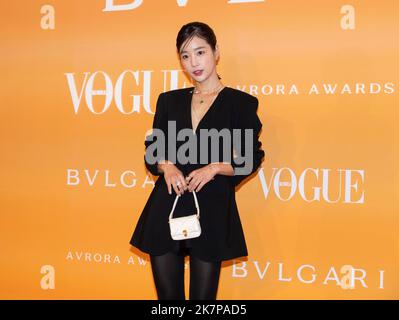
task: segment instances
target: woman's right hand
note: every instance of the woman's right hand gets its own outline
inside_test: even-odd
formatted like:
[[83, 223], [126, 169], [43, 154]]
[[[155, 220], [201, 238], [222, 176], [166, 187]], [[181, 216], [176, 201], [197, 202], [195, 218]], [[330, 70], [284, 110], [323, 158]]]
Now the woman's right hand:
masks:
[[181, 171], [171, 162], [166, 161], [165, 163], [159, 164], [158, 165], [163, 172], [165, 181], [166, 182], [169, 194], [172, 194], [172, 186], [176, 194], [182, 195], [185, 192], [183, 191], [188, 189], [188, 187], [185, 178]]

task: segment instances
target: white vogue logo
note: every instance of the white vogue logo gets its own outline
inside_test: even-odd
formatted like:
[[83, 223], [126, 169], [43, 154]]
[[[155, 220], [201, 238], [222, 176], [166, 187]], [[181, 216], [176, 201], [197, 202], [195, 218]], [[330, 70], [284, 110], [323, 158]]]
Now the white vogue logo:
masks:
[[[75, 114], [78, 113], [82, 100], [84, 94], [85, 101], [90, 111], [95, 114], [104, 114], [109, 108], [113, 99], [114, 99], [117, 109], [122, 113], [128, 115], [134, 113], [140, 113], [141, 103], [143, 104], [144, 109], [147, 113], [154, 114], [151, 109], [151, 73], [154, 71], [146, 70], [138, 71], [124, 70], [118, 77], [114, 86], [110, 76], [106, 72], [98, 71], [91, 73], [85, 71], [83, 81], [77, 81], [82, 83], [78, 89], [75, 73], [63, 73], [66, 77], [73, 104]], [[134, 84], [143, 88], [141, 94], [129, 94], [133, 99], [133, 105], [127, 112], [125, 107], [122, 103], [122, 90], [124, 81], [130, 76]], [[178, 76], [181, 70], [163, 70], [164, 79], [169, 78], [170, 80], [169, 86], [170, 90], [177, 89], [178, 81]], [[103, 108], [99, 111], [94, 111], [93, 100], [93, 96], [105, 96]], [[94, 81], [104, 81], [105, 87], [99, 90], [94, 89]]]

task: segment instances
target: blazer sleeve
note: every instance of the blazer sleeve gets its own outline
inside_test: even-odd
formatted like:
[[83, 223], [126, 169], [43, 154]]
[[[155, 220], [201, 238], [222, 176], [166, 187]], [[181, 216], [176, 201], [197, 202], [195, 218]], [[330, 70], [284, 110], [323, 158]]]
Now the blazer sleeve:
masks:
[[[262, 127], [262, 124], [257, 114], [259, 102], [258, 98], [251, 96], [251, 98], [244, 101], [240, 101], [240, 105], [235, 106], [240, 110], [236, 114], [236, 123], [235, 128], [241, 129], [241, 143], [240, 150], [235, 150], [239, 155], [244, 156], [245, 154], [245, 129], [253, 129], [251, 134], [252, 136], [252, 146], [251, 150], [253, 157], [253, 163], [252, 170], [247, 174], [241, 174], [237, 175], [236, 171], [232, 177], [233, 185], [236, 186], [241, 183], [244, 179], [254, 173], [259, 168], [265, 153], [262, 149], [262, 144], [259, 138], [259, 134]], [[246, 164], [237, 164], [233, 153], [233, 155], [231, 164], [234, 169], [244, 166]]]
[[[167, 141], [167, 125], [168, 121], [167, 106], [165, 100], [165, 93], [161, 93], [158, 97], [156, 105], [156, 109], [153, 121], [152, 129], [159, 129], [163, 131], [165, 135], [165, 141]], [[154, 175], [158, 176], [164, 173], [158, 171], [158, 163], [162, 160], [166, 159], [166, 155], [162, 154], [157, 155], [157, 161], [153, 164], [148, 162], [146, 158], [148, 148], [152, 143], [156, 141], [153, 136], [153, 131], [151, 134], [146, 136], [145, 143], [144, 141], [145, 147], [145, 153], [144, 160], [146, 168]], [[165, 154], [168, 147], [165, 144]]]

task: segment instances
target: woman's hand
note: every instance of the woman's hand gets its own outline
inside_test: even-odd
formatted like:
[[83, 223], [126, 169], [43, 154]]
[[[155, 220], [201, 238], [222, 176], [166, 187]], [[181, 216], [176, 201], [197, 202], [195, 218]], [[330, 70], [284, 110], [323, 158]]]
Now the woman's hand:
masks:
[[217, 164], [216, 164], [211, 163], [203, 167], [192, 171], [186, 178], [186, 180], [188, 184], [188, 189], [191, 193], [194, 189], [196, 192], [200, 191], [203, 186], [211, 180], [213, 180], [215, 175], [218, 173], [218, 168]]
[[169, 194], [172, 194], [171, 190], [172, 186], [177, 195], [178, 194], [180, 195], [184, 193], [184, 190], [187, 190], [188, 187], [183, 175], [181, 171], [171, 162], [167, 162], [159, 166], [161, 167], [164, 174], [164, 178], [167, 185], [168, 190]]

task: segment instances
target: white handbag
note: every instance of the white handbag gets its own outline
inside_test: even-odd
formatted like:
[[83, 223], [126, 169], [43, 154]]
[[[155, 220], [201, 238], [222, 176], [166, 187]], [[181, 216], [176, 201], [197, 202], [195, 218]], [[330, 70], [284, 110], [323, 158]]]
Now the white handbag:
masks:
[[197, 214], [190, 215], [176, 218], [173, 218], [173, 213], [179, 197], [181, 196], [178, 194], [174, 202], [173, 207], [170, 213], [169, 218], [169, 222], [171, 235], [172, 239], [177, 240], [181, 240], [199, 237], [201, 233], [201, 228], [199, 219], [200, 217], [200, 212], [198, 203], [195, 191], [192, 191], [194, 197], [195, 203], [197, 210]]

